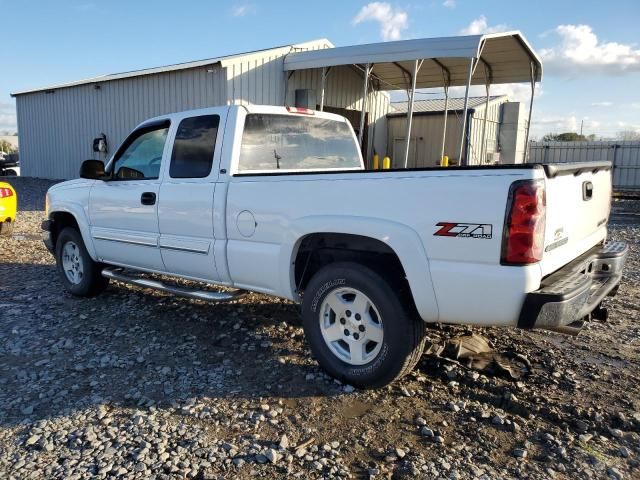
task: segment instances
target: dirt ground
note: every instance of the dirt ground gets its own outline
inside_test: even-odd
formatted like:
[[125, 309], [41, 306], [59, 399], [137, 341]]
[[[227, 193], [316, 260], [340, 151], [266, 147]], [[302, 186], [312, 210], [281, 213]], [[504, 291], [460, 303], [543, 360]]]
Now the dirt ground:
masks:
[[20, 210], [14, 235], [0, 240], [0, 478], [323, 478], [534, 478], [640, 478], [640, 202], [616, 201], [610, 224], [611, 238], [629, 241], [631, 252], [618, 296], [607, 300], [608, 322], [592, 321], [577, 338], [543, 331], [433, 326], [427, 333], [436, 340], [474, 331], [488, 337], [497, 350], [524, 354], [532, 364], [532, 375], [518, 380], [483, 374], [426, 354], [412, 374], [386, 389], [362, 392], [334, 381], [322, 373], [306, 346], [296, 305], [254, 293], [231, 304], [212, 305], [114, 283], [97, 299], [78, 299], [65, 293], [40, 235], [44, 194], [51, 182], [17, 178]]

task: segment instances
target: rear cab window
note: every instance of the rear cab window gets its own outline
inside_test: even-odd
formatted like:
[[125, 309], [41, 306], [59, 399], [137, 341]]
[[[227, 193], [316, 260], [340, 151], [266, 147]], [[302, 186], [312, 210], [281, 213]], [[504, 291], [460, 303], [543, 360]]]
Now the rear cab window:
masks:
[[169, 177], [174, 178], [203, 178], [209, 176], [212, 168], [217, 134], [220, 121], [219, 115], [203, 115], [183, 119], [179, 124], [174, 142], [169, 171]]
[[361, 169], [361, 156], [353, 133], [348, 122], [319, 117], [279, 114], [251, 113], [246, 116], [239, 157], [237, 174], [258, 174], [262, 173], [346, 170]]

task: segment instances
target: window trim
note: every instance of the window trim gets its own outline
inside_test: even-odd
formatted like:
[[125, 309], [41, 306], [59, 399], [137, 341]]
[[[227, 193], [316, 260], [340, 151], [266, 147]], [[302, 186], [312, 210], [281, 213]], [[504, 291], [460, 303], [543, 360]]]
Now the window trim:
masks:
[[[223, 120], [221, 113], [204, 113], [199, 115], [186, 116], [178, 120], [174, 136], [173, 134], [172, 146], [166, 174], [168, 179], [177, 181], [194, 180], [199, 180], [209, 178], [214, 171], [216, 156], [216, 151], [218, 147], [219, 134]], [[173, 162], [178, 134], [181, 125], [183, 121], [201, 117], [217, 117], [218, 119], [211, 158], [211, 162], [209, 170], [207, 174], [201, 177], [173, 177], [171, 174], [171, 167]]]
[[167, 130], [167, 137], [164, 144], [162, 157], [164, 158], [164, 154], [167, 146], [167, 141], [170, 135], [171, 119], [162, 119], [148, 122], [140, 126], [129, 134], [113, 156], [109, 173], [109, 181], [137, 181], [158, 180], [162, 171], [162, 159], [158, 177], [122, 179], [115, 176], [117, 164], [123, 154], [136, 139], [145, 134], [154, 131], [166, 128]]

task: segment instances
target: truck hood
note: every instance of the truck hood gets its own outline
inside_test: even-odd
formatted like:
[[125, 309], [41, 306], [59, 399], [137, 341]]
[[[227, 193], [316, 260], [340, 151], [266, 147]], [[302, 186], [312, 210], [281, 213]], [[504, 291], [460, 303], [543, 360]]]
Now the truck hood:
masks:
[[48, 191], [51, 193], [52, 192], [77, 188], [88, 187], [92, 186], [95, 180], [83, 179], [75, 179], [73, 180], [65, 181], [54, 185], [50, 187]]

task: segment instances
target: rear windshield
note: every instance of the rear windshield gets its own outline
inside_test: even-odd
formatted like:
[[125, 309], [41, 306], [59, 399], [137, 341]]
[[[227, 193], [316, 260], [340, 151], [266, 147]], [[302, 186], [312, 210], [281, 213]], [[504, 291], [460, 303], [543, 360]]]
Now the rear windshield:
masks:
[[337, 169], [358, 169], [361, 165], [358, 147], [348, 123], [344, 121], [329, 120], [324, 118], [288, 115], [266, 114], [247, 114], [242, 140], [238, 171], [242, 173], [280, 171], [297, 171]]

